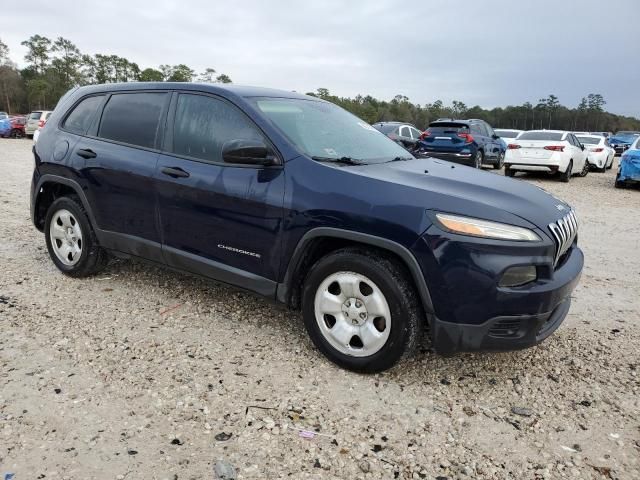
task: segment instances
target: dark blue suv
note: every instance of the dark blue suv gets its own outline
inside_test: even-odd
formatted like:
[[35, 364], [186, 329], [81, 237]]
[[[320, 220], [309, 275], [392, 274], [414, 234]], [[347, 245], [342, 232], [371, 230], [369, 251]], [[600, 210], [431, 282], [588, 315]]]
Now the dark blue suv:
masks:
[[306, 327], [317, 348], [338, 365], [365, 373], [384, 370], [415, 350], [428, 327], [435, 348], [446, 355], [461, 350], [499, 350], [529, 347], [548, 337], [564, 320], [583, 266], [583, 255], [577, 244], [577, 220], [571, 207], [532, 185], [436, 159], [418, 159], [366, 123], [331, 103], [294, 93], [260, 88], [172, 83], [139, 83], [89, 86], [72, 90], [61, 99], [34, 148], [35, 160], [31, 196], [31, 215], [36, 228], [43, 232], [52, 261], [66, 275], [83, 278], [104, 268], [111, 256], [137, 258], [253, 291], [302, 311]]
[[482, 120], [477, 119], [463, 120], [440, 119], [431, 123], [428, 128], [423, 134], [417, 146], [417, 153], [458, 163], [478, 168], [490, 163], [495, 169], [502, 169], [504, 162], [505, 148], [500, 139], [489, 124]]

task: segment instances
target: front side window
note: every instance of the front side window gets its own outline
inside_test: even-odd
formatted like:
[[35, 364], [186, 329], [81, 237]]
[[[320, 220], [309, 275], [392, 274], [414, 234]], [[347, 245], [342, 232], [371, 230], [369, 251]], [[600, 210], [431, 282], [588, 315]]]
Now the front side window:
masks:
[[97, 135], [102, 138], [147, 148], [154, 148], [158, 131], [161, 116], [168, 94], [159, 92], [143, 92], [139, 93], [113, 94], [105, 106]]
[[173, 132], [173, 153], [212, 162], [223, 162], [222, 150], [225, 143], [235, 140], [263, 140], [263, 136], [254, 124], [237, 108], [221, 100], [207, 96], [190, 94], [180, 94], [177, 104]]
[[101, 103], [104, 97], [102, 96], [93, 96], [84, 99], [77, 105], [67, 117], [64, 123], [63, 128], [72, 133], [83, 135], [86, 133], [93, 119], [98, 107]]
[[320, 159], [339, 159], [345, 156], [361, 163], [382, 163], [398, 157], [412, 158], [406, 150], [364, 121], [331, 103], [312, 100], [284, 98], [258, 98], [253, 100], [258, 109], [294, 144], [308, 156]]

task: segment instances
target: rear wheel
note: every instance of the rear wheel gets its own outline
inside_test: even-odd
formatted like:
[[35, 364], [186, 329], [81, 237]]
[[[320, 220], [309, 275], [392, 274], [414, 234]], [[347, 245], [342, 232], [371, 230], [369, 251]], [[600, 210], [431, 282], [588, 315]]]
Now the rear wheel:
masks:
[[474, 168], [481, 169], [483, 164], [484, 156], [483, 152], [480, 150], [478, 150], [475, 155], [474, 158]]
[[13, 138], [20, 138], [22, 137], [22, 133], [21, 130], [17, 129], [12, 129], [10, 135]]
[[580, 173], [579, 174], [580, 177], [586, 177], [590, 170], [591, 166], [591, 165], [588, 160], [585, 160], [584, 163], [583, 167]]
[[606, 169], [611, 169], [613, 166], [614, 160], [614, 156], [612, 156], [610, 161], [606, 167]]
[[569, 182], [572, 175], [573, 160], [572, 162], [572, 159], [569, 163], [565, 172], [560, 174], [560, 181], [565, 183]]
[[346, 369], [363, 372], [378, 372], [388, 369], [415, 350], [423, 332], [424, 322], [415, 290], [402, 265], [392, 259], [386, 258], [375, 252], [354, 248], [348, 248], [331, 254], [318, 261], [312, 268], [305, 281], [303, 295], [303, 314], [305, 326], [314, 344], [329, 360]]
[[504, 164], [504, 159], [505, 155], [504, 152], [500, 152], [497, 160], [496, 164], [493, 165], [494, 169], [501, 170]]
[[87, 215], [78, 197], [73, 196], [59, 198], [52, 203], [48, 210], [45, 221], [45, 236], [47, 248], [51, 258], [58, 269], [68, 276], [77, 277], [84, 277], [96, 274], [108, 264], [108, 253], [99, 246]]
[[614, 187], [615, 185], [615, 188], [619, 188], [621, 189], [626, 187], [626, 186], [625, 182], [620, 180], [619, 172], [616, 176]]

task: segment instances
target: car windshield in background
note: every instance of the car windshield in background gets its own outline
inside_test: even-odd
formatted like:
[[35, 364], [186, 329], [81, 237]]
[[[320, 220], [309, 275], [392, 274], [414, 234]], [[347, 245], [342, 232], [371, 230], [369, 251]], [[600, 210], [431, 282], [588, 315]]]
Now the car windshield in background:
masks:
[[338, 160], [347, 158], [359, 163], [382, 163], [398, 158], [413, 158], [408, 152], [383, 134], [362, 120], [342, 109], [330, 103], [310, 100], [281, 98], [255, 98], [254, 102], [258, 109], [269, 119], [298, 147], [309, 156], [329, 160]]
[[464, 124], [454, 123], [439, 123], [435, 124], [431, 124], [428, 129], [432, 136], [438, 135], [442, 135], [462, 133], [468, 133], [469, 131], [468, 125]]
[[501, 130], [497, 129], [493, 131], [499, 136], [503, 138], [515, 138], [518, 134], [520, 132], [516, 132], [507, 130]]
[[594, 137], [577, 136], [577, 139], [583, 144], [599, 144], [602, 138]]
[[564, 135], [564, 132], [557, 132], [535, 131], [525, 132], [520, 135], [517, 140], [538, 140], [561, 141]]

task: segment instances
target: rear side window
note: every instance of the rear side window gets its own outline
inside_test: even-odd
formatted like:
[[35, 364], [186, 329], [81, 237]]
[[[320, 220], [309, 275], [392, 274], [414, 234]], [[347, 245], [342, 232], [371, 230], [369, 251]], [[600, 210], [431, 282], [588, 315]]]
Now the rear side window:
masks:
[[93, 119], [98, 107], [105, 96], [93, 96], [84, 99], [75, 107], [67, 117], [63, 125], [64, 129], [72, 133], [83, 135], [86, 133]]
[[167, 93], [145, 93], [129, 93], [112, 95], [104, 109], [98, 133], [98, 137], [147, 148], [154, 148], [161, 116], [167, 97]]
[[394, 132], [396, 130], [397, 126], [396, 124], [374, 124], [372, 126], [381, 132], [386, 134]]
[[554, 132], [534, 131], [529, 132], [523, 132], [518, 138], [518, 140], [540, 140], [561, 141], [564, 135], [564, 132]]
[[234, 140], [260, 140], [264, 138], [255, 125], [240, 111], [235, 107], [223, 101], [208, 96], [188, 94], [180, 94], [177, 103], [173, 135], [173, 153], [178, 155], [191, 157], [211, 162], [222, 162], [222, 148], [226, 142]]

